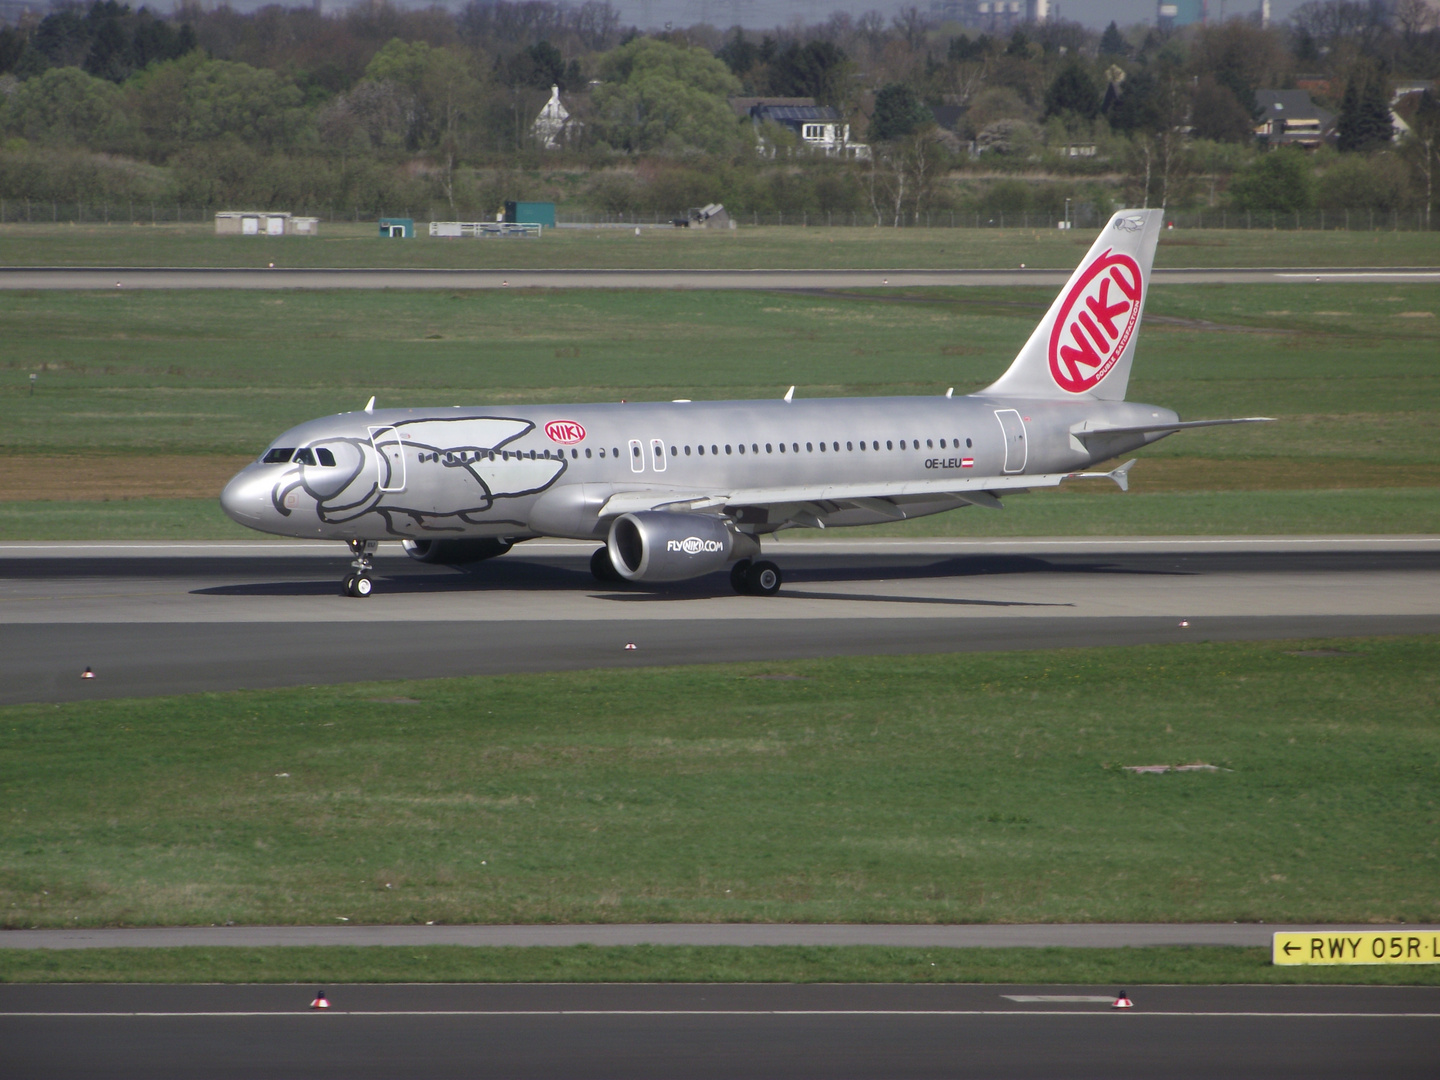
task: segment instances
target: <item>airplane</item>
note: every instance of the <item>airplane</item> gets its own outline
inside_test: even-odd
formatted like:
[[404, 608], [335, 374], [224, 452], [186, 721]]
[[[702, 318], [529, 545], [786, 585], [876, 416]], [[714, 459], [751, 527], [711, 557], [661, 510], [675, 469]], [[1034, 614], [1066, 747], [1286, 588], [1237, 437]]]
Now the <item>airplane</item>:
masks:
[[374, 589], [373, 557], [381, 540], [400, 540], [407, 554], [423, 562], [460, 566], [504, 554], [516, 543], [539, 536], [598, 540], [590, 571], [601, 582], [666, 583], [694, 578], [729, 567], [732, 587], [741, 594], [771, 596], [781, 588], [782, 570], [762, 555], [762, 539], [792, 527], [823, 529], [898, 521], [970, 506], [999, 508], [1003, 497], [1081, 477], [1108, 477], [1126, 491], [1132, 460], [1104, 473], [1084, 470], [1190, 428], [1266, 421], [1266, 417], [1181, 421], [1175, 411], [1125, 400], [1163, 212], [1131, 209], [1115, 212], [1004, 374], [986, 389], [967, 395], [795, 400], [793, 386], [781, 399], [503, 407], [374, 408], [308, 421], [283, 433], [224, 487], [222, 509], [239, 524], [270, 534], [345, 542], [353, 558], [342, 591], [351, 597], [368, 597]]

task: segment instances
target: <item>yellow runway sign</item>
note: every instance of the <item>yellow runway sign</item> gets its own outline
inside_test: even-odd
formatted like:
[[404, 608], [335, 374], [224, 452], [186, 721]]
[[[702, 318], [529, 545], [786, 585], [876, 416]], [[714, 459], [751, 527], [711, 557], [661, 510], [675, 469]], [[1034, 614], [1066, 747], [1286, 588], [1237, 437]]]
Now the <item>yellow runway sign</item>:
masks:
[[1440, 933], [1432, 931], [1416, 932], [1277, 932], [1273, 935], [1272, 962], [1276, 965], [1343, 965], [1404, 964], [1440, 964]]

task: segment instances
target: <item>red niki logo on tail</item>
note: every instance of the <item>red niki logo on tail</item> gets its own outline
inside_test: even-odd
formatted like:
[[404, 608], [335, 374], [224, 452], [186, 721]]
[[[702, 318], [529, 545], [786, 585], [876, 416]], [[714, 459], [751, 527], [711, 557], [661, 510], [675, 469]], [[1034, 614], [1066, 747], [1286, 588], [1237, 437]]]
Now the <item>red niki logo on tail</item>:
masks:
[[1050, 370], [1056, 383], [1066, 391], [1077, 394], [1090, 390], [1104, 379], [1123, 353], [1133, 333], [1140, 314], [1144, 283], [1140, 268], [1132, 257], [1107, 249], [1085, 271], [1066, 296], [1051, 332], [1048, 353]]
[[565, 420], [556, 420], [547, 423], [544, 430], [547, 436], [553, 441], [567, 445], [578, 443], [584, 440], [586, 436], [585, 428], [577, 422]]

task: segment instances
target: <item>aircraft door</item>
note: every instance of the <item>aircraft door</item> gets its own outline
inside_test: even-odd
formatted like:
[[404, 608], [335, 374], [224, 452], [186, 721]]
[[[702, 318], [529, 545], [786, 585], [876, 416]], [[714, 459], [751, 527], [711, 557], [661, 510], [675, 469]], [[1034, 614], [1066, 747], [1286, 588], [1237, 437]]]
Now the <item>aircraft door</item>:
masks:
[[632, 472], [637, 473], [643, 472], [645, 467], [642, 444], [639, 440], [629, 440], [630, 460], [630, 465]]
[[376, 454], [378, 473], [378, 490], [383, 493], [404, 491], [406, 487], [406, 468], [403, 443], [396, 427], [379, 427], [370, 429], [372, 444]]
[[659, 439], [650, 439], [651, 462], [653, 470], [657, 472], [661, 472], [665, 471], [666, 467], [665, 447], [663, 441]]
[[1028, 456], [1025, 423], [1016, 409], [996, 410], [995, 414], [1004, 434], [1005, 444], [1005, 452], [1004, 473], [1020, 473], [1025, 468]]

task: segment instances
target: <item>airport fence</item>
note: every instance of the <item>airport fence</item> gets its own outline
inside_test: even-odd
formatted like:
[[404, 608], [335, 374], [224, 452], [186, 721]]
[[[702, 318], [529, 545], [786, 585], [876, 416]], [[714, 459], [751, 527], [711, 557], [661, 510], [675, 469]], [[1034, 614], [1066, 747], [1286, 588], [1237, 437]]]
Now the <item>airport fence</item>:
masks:
[[[1317, 231], [1433, 231], [1440, 228], [1440, 217], [1422, 210], [1370, 210], [1252, 211], [1218, 208], [1166, 212], [1166, 222], [1178, 229]], [[938, 209], [884, 216], [858, 211], [800, 210], [738, 212], [732, 216], [739, 226], [940, 228], [947, 229], [1057, 228], [1064, 223], [1060, 214], [1033, 210], [984, 212]], [[29, 223], [200, 223], [212, 222], [216, 211], [231, 207], [197, 207], [158, 202], [54, 202], [0, 197], [0, 224]], [[569, 228], [667, 227], [685, 212], [648, 211], [619, 213], [557, 212], [557, 226]], [[293, 214], [319, 218], [323, 222], [374, 223], [382, 216], [413, 217], [418, 223], [456, 219], [455, 212], [431, 208], [415, 213], [403, 208], [381, 215], [361, 208], [311, 207], [288, 208]], [[1109, 212], [1084, 203], [1070, 210], [1069, 226], [1078, 229], [1097, 229]], [[463, 220], [479, 220], [473, 212]]]

